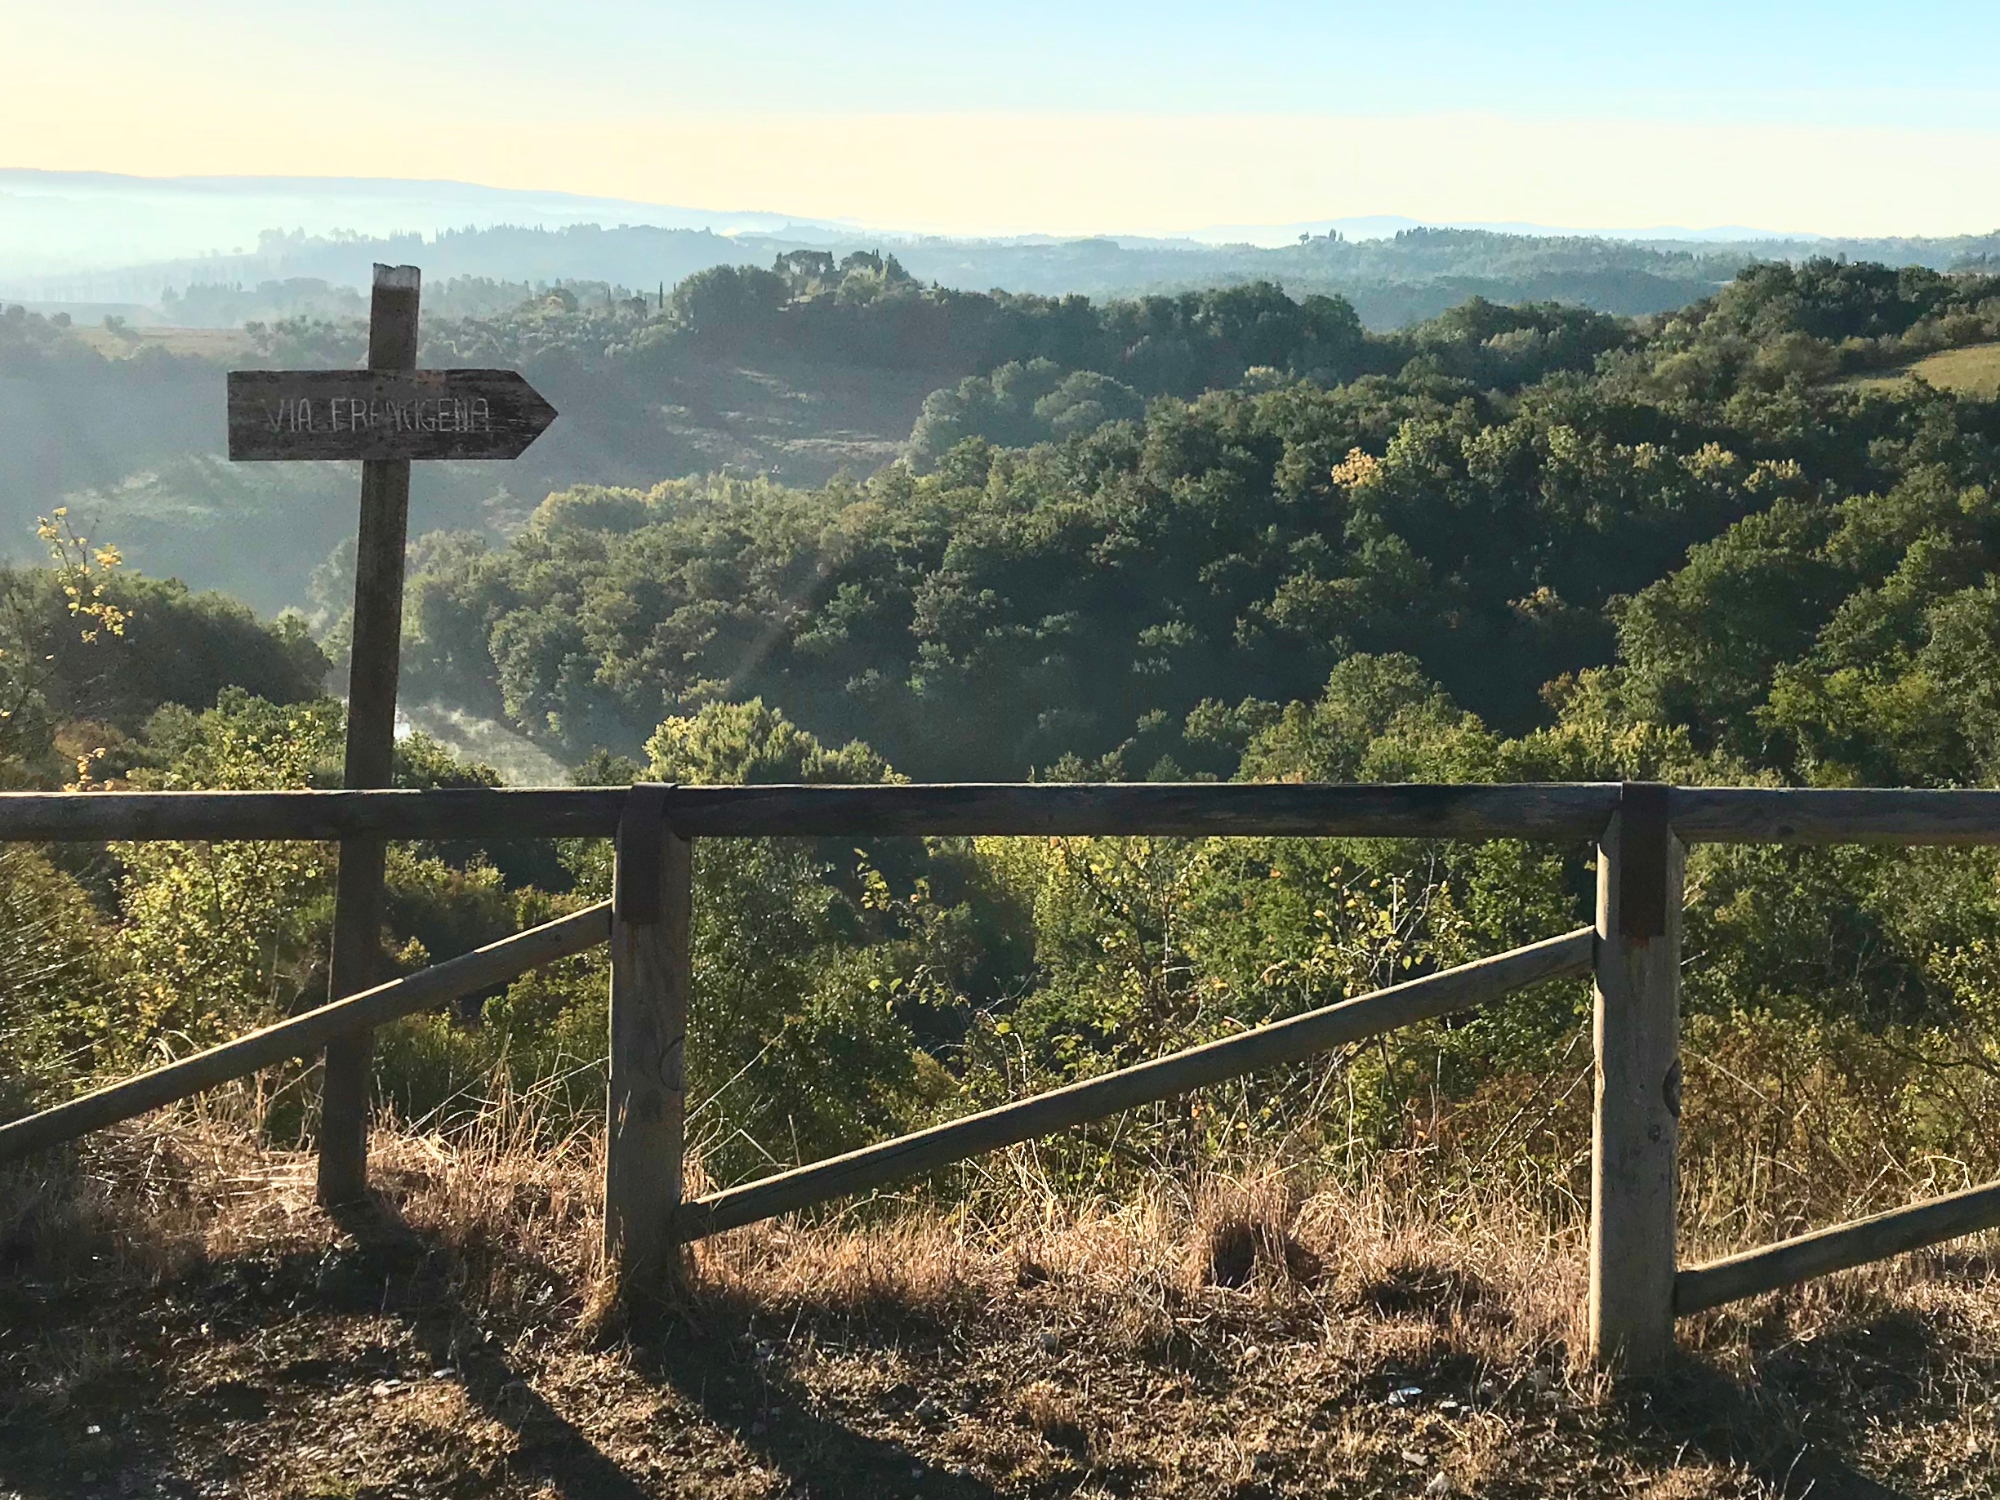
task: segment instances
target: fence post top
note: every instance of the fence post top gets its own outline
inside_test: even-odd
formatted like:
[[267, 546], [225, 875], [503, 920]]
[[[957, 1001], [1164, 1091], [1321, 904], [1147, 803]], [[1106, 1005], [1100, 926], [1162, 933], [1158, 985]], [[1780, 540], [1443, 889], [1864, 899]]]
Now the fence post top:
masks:
[[1642, 941], [1663, 937], [1667, 931], [1668, 882], [1667, 869], [1672, 835], [1670, 825], [1671, 787], [1662, 783], [1625, 782], [1620, 787], [1618, 869], [1618, 930], [1621, 937]]
[[614, 873], [613, 916], [620, 922], [649, 925], [660, 920], [662, 905], [662, 866], [665, 838], [672, 832], [667, 821], [668, 796], [677, 783], [641, 782], [630, 787], [617, 829]]

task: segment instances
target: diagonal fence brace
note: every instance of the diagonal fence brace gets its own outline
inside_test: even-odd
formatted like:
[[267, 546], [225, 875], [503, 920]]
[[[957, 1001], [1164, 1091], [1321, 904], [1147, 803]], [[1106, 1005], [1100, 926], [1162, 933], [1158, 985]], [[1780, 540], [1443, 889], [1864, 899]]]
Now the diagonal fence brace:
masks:
[[610, 903], [601, 903], [410, 974], [20, 1119], [0, 1125], [0, 1161], [10, 1160], [150, 1111], [219, 1084], [288, 1059], [310, 1057], [334, 1037], [359, 1026], [374, 1027], [509, 980], [529, 970], [574, 955], [610, 939]]
[[694, 1200], [681, 1206], [674, 1216], [674, 1235], [685, 1242], [842, 1197], [863, 1193], [975, 1155], [1032, 1139], [1253, 1071], [1302, 1059], [1406, 1025], [1462, 1011], [1544, 981], [1584, 976], [1592, 970], [1596, 933], [1586, 928], [1383, 989], [1225, 1038]]

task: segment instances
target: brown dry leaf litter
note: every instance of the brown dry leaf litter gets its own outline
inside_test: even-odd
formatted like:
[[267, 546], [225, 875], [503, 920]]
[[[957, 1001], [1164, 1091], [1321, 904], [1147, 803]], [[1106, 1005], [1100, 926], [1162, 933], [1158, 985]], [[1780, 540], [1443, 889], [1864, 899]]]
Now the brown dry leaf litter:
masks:
[[556, 1153], [383, 1134], [376, 1140], [379, 1205], [335, 1224], [310, 1203], [310, 1164], [195, 1125], [118, 1135], [57, 1172], [14, 1171], [0, 1223], [0, 1495], [326, 1497], [937, 1496], [1991, 1496], [2000, 1493], [2000, 1283], [1992, 1262], [1960, 1249], [1699, 1319], [1675, 1374], [1645, 1390], [1605, 1390], [1571, 1365], [1582, 1289], [1580, 1245], [1498, 1205], [1472, 1228], [1425, 1224], [1383, 1195], [1297, 1194], [1274, 1177], [1083, 1211], [1049, 1197], [996, 1226], [923, 1209], [869, 1228], [765, 1226], [705, 1248], [683, 1308], [654, 1328], [618, 1330], [596, 1312], [593, 1143]]

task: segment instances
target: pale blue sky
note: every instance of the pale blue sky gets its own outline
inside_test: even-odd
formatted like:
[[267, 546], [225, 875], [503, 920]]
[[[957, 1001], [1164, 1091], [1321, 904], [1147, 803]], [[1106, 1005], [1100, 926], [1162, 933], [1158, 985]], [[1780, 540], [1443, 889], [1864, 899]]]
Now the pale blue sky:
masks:
[[[565, 7], [553, 26], [545, 4], [508, 0], [481, 8], [499, 28], [475, 49], [484, 63], [518, 66], [517, 44], [532, 34], [538, 59], [587, 76], [605, 66], [605, 43], [616, 36], [627, 87], [636, 69], [667, 68], [646, 81], [686, 106], [745, 107], [769, 93], [797, 108], [856, 111], [946, 110], [1391, 112], [1477, 110], [1918, 124], [2000, 124], [2000, 4], [1960, 1], [1919, 7], [1837, 0], [1803, 4], [1446, 3], [1346, 4], [1267, 0], [1201, 5], [1104, 0], [925, 3], [891, 0], [865, 7], [794, 3], [699, 5], [604, 0]], [[454, 31], [449, 8], [424, 25]]]
[[[645, 3], [641, 0], [343, 0], [338, 6], [154, 0], [33, 1], [8, 21], [11, 90], [0, 98], [0, 164], [135, 171], [438, 176], [732, 208], [762, 207], [954, 228], [1132, 228], [1383, 213], [1595, 223], [1737, 222], [1825, 230], [1989, 228], [2000, 214], [2000, 0], [1907, 7], [1881, 3], [1620, 5], [1589, 3], [1174, 4], [1133, 0], [991, 3]], [[1230, 165], [1282, 138], [1297, 141], [1298, 179], [1244, 181]], [[1653, 182], [1650, 198], [1625, 184], [1591, 198], [1589, 181], [1637, 174]], [[1909, 162], [1908, 181], [1884, 180], [1882, 163]]]

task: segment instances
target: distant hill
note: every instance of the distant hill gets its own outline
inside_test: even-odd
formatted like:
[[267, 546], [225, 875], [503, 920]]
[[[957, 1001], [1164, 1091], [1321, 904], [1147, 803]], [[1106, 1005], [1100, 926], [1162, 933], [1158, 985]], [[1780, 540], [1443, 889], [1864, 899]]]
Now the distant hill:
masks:
[[[430, 281], [472, 277], [535, 286], [583, 282], [651, 292], [717, 265], [765, 265], [796, 250], [823, 250], [840, 258], [857, 250], [890, 249], [917, 280], [955, 289], [1116, 298], [1276, 281], [1295, 295], [1340, 295], [1351, 301], [1367, 326], [1385, 330], [1413, 325], [1477, 295], [1498, 302], [1560, 301], [1629, 316], [1668, 311], [1711, 294], [1756, 255], [1752, 246], [1643, 246], [1582, 236], [1540, 238], [1482, 230], [1406, 229], [1384, 239], [1352, 240], [1335, 232], [1277, 248], [1149, 239], [987, 241], [718, 233], [709, 229], [577, 224], [554, 228], [512, 226], [363, 237], [266, 230], [253, 252], [6, 283], [0, 293], [48, 311], [71, 305], [158, 305], [162, 322], [211, 326], [256, 317], [331, 313], [323, 291], [365, 287], [375, 261], [421, 263]], [[282, 282], [311, 282], [295, 304], [234, 313], [214, 289], [252, 290]]]
[[[232, 176], [152, 178], [97, 172], [63, 172], [0, 168], [0, 282], [12, 286], [23, 278], [82, 276], [157, 263], [226, 261], [250, 251], [269, 228], [368, 239], [457, 228], [520, 224], [557, 228], [581, 223], [646, 226], [727, 233], [784, 231], [795, 222], [781, 213], [716, 211], [553, 192], [531, 192], [436, 180]], [[837, 227], [809, 219], [801, 227]]]
[[[1218, 225], [1173, 238], [1139, 235], [954, 239], [762, 211], [725, 211], [443, 182], [301, 178], [146, 178], [0, 170], [0, 297], [52, 310], [64, 305], [159, 304], [168, 290], [183, 299], [191, 288], [257, 288], [268, 282], [322, 281], [332, 288], [364, 288], [375, 260], [419, 262], [430, 280], [473, 276], [508, 283], [598, 282], [645, 292], [716, 265], [766, 264], [793, 250], [891, 250], [916, 279], [952, 288], [1108, 298], [1275, 281], [1294, 295], [1343, 295], [1372, 329], [1407, 328], [1476, 296], [1503, 303], [1557, 300], [1630, 316], [1667, 311], [1709, 295], [1752, 259], [1803, 260], [1815, 254], [1945, 270], [2000, 261], [2000, 234], [1942, 239], [1848, 240], [1768, 236], [1751, 229], [1635, 229], [1625, 236], [1520, 225], [1430, 227], [1396, 216], [1325, 218], [1288, 226]], [[210, 326], [253, 318], [334, 311], [308, 301], [229, 316], [199, 300], [163, 311], [162, 321]]]

